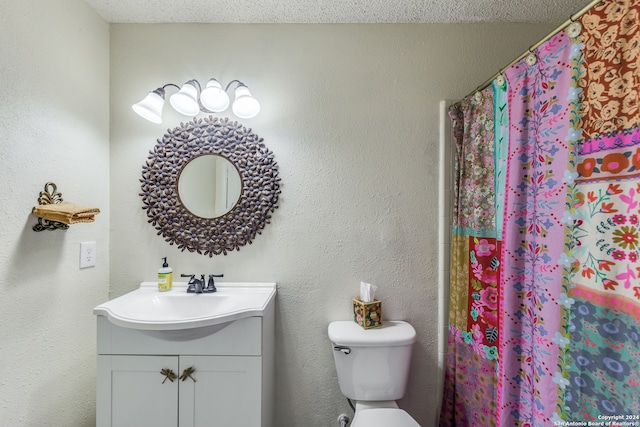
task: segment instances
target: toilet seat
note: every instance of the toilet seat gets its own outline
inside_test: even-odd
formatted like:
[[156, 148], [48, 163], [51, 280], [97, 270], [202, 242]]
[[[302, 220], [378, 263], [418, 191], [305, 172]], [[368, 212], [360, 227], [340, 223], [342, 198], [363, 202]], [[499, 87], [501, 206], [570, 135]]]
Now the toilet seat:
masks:
[[351, 427], [421, 427], [408, 413], [401, 409], [391, 408], [378, 408], [376, 409], [368, 409], [356, 412]]

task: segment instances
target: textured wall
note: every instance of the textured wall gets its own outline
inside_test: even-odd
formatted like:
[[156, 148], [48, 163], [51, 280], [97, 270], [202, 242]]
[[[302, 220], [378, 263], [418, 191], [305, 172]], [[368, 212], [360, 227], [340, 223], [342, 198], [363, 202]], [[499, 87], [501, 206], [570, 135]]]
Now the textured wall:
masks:
[[[418, 331], [409, 394], [401, 403], [423, 426], [434, 425], [437, 408], [438, 257], [438, 100], [460, 98], [551, 30], [548, 26], [500, 25], [119, 25], [111, 27], [111, 208], [111, 297], [133, 290], [141, 280], [154, 280], [162, 256], [168, 256], [175, 273], [224, 273], [227, 281], [276, 281], [279, 285], [277, 312], [276, 426], [333, 426], [340, 412], [351, 413], [339, 390], [326, 330], [329, 321], [350, 318], [350, 299], [356, 295], [361, 279], [378, 285], [386, 319], [403, 319], [412, 323]], [[246, 82], [263, 105], [259, 117], [245, 121], [275, 153], [283, 181], [280, 207], [261, 236], [240, 251], [213, 258], [183, 252], [165, 243], [148, 222], [138, 197], [141, 168], [156, 140], [185, 118], [166, 107], [164, 125], [155, 125], [138, 118], [129, 107], [151, 90], [167, 82], [180, 83], [195, 77], [203, 82], [213, 75], [225, 82], [237, 78]]]
[[[433, 425], [437, 406], [437, 267], [438, 99], [460, 97], [547, 32], [548, 27], [505, 25], [307, 25], [113, 25], [112, 30], [112, 189], [112, 240], [112, 297], [133, 289], [139, 281], [153, 279], [161, 257], [167, 255], [176, 273], [224, 273], [227, 280], [278, 281], [276, 426], [329, 426], [340, 412], [350, 413], [338, 388], [325, 326], [332, 320], [350, 318], [349, 303], [362, 279], [379, 285], [385, 317], [410, 321], [418, 330], [409, 395], [401, 402], [423, 426]], [[246, 82], [262, 103], [262, 115], [243, 122], [260, 135], [275, 153], [283, 180], [281, 203], [272, 222], [253, 244], [225, 257], [209, 258], [179, 251], [163, 242], [147, 222], [140, 205], [138, 178], [147, 153], [166, 129], [186, 119], [166, 108], [164, 125], [157, 126], [138, 119], [128, 107], [150, 90], [167, 82], [181, 83], [190, 78], [205, 80], [213, 75], [225, 82], [236, 77]], [[501, 52], [479, 53], [499, 44]]]
[[[95, 321], [91, 308], [107, 299], [109, 268], [108, 240], [109, 224], [109, 26], [81, 0], [0, 0], [0, 181], [3, 195], [0, 237], [0, 426], [95, 426]], [[102, 211], [95, 223], [76, 225], [65, 231], [35, 233], [31, 227], [37, 222], [31, 211], [47, 180], [55, 182], [66, 200], [100, 207]], [[79, 243], [83, 241], [97, 241], [98, 266], [79, 271]]]
[[[408, 319], [419, 330], [409, 396], [401, 402], [424, 426], [432, 425], [436, 409], [437, 263], [437, 100], [460, 97], [550, 29], [542, 26], [490, 25], [455, 26], [439, 25], [187, 25], [173, 26], [117, 25], [113, 27], [111, 144], [112, 216], [109, 207], [109, 27], [79, 0], [31, 1], [0, 0], [2, 13], [0, 111], [0, 175], [6, 197], [0, 239], [0, 368], [5, 374], [0, 382], [0, 420], [7, 425], [93, 426], [94, 422], [95, 322], [90, 309], [107, 298], [109, 271], [109, 228], [111, 224], [111, 297], [119, 295], [154, 277], [162, 255], [168, 255], [177, 274], [184, 272], [224, 272], [228, 280], [273, 280], [279, 282], [276, 393], [278, 426], [331, 426], [339, 412], [350, 412], [337, 386], [326, 331], [328, 321], [349, 318], [349, 299], [355, 294], [360, 279], [379, 284], [387, 318]], [[137, 193], [140, 168], [157, 137], [184, 118], [167, 112], [164, 126], [155, 126], [135, 118], [128, 106], [159, 84], [206, 77], [245, 79], [262, 102], [264, 113], [246, 123], [271, 146], [281, 167], [284, 192], [273, 222], [249, 247], [214, 260], [168, 247], [146, 221]], [[29, 213], [45, 181], [56, 181], [67, 200], [99, 206], [102, 210], [95, 223], [72, 226], [68, 231], [33, 233], [34, 217]], [[81, 240], [98, 242], [98, 266], [90, 269], [78, 270], [78, 247]], [[500, 52], [480, 53], [499, 45]]]
[[481, 22], [527, 22], [532, 23], [559, 22], [586, 5], [584, 0], [539, 0], [532, 2], [505, 0], [477, 1], [434, 0], [404, 0], [400, 1], [374, 0], [363, 1], [327, 0], [297, 0], [293, 1], [249, 0], [239, 0], [220, 2], [213, 2], [209, 0], [149, 0], [142, 2], [138, 0], [87, 0], [108, 22], [121, 23], [310, 23], [458, 23]]

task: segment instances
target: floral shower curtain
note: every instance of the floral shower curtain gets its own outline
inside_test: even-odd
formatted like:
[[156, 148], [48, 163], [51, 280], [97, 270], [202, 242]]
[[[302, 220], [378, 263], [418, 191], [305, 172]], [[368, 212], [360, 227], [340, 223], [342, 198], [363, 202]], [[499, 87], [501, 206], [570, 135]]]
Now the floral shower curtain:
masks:
[[639, 257], [640, 169], [640, 0], [606, 0], [593, 7], [571, 26], [544, 42], [533, 54], [510, 67], [491, 86], [459, 102], [449, 111], [456, 141], [448, 351], [440, 426], [504, 426], [601, 425], [640, 426], [640, 262]]

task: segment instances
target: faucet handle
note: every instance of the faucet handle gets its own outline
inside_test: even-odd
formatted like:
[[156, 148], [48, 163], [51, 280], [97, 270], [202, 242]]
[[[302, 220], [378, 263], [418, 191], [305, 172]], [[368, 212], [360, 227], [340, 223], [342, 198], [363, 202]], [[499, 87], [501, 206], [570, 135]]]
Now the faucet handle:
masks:
[[215, 284], [214, 277], [224, 277], [223, 273], [219, 275], [209, 274], [209, 277], [207, 286], [205, 290], [206, 292], [213, 293], [217, 291]]
[[181, 274], [181, 277], [188, 277], [190, 278], [188, 284], [187, 291], [185, 292], [190, 293], [195, 293], [196, 291], [196, 287], [197, 279], [195, 279], [195, 274]]

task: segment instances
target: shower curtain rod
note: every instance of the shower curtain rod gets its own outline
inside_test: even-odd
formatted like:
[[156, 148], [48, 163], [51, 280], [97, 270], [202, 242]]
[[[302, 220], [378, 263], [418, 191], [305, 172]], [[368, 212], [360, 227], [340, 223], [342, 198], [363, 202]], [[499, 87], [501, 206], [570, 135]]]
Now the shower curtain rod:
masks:
[[492, 83], [494, 79], [503, 74], [510, 67], [531, 53], [545, 42], [574, 22], [596, 5], [604, 0], [592, 0], [592, 1], [576, 13], [570, 16], [567, 20], [537, 43], [532, 46], [525, 52], [495, 74], [489, 79], [475, 89], [472, 93], [468, 94], [465, 98], [488, 87]]

